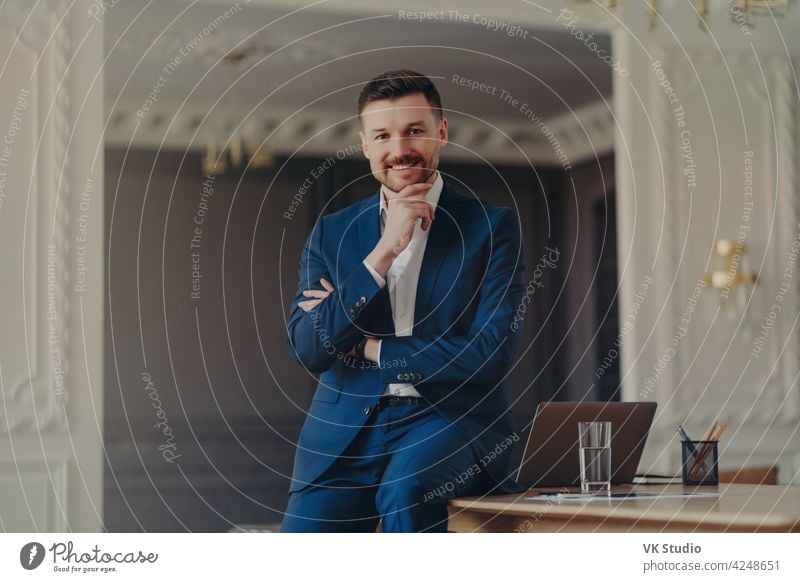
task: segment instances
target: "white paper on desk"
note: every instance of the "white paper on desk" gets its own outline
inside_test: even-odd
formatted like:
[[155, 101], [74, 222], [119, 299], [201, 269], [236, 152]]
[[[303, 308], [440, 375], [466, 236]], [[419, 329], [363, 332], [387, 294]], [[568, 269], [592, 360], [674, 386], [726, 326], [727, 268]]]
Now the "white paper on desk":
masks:
[[560, 493], [550, 494], [541, 494], [531, 497], [526, 497], [525, 500], [566, 501], [580, 501], [584, 502], [599, 501], [622, 501], [648, 499], [689, 498], [718, 497], [719, 493], [702, 492], [694, 493], [670, 493], [640, 492], [633, 492], [629, 493], [624, 493], [608, 495], [604, 494], [564, 494]]

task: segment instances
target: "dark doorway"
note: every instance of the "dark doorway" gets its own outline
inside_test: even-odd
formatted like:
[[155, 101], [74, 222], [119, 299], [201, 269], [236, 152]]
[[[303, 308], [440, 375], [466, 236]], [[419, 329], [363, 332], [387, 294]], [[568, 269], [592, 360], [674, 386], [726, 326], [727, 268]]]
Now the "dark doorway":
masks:
[[[201, 296], [192, 298], [194, 219], [204, 195], [200, 155], [163, 152], [108, 149], [106, 156], [108, 279], [107, 283], [105, 429], [105, 528], [109, 531], [224, 531], [239, 523], [279, 523], [287, 500], [294, 446], [314, 388], [314, 379], [291, 359], [284, 344], [286, 308], [295, 291], [300, 250], [317, 217], [373, 193], [377, 188], [365, 160], [340, 160], [315, 180], [299, 204], [291, 205], [300, 185], [320, 166], [320, 159], [278, 159], [273, 168], [245, 174], [216, 176], [212, 196], [206, 197], [200, 246]], [[545, 272], [524, 321], [524, 340], [509, 380], [518, 434], [524, 439], [538, 402], [553, 399], [574, 399], [592, 380], [598, 353], [617, 336], [615, 238], [608, 233], [599, 256], [595, 229], [575, 234], [573, 193], [561, 168], [484, 167], [447, 163], [440, 168], [463, 193], [519, 210], [529, 279], [540, 258], [557, 248], [560, 260]], [[586, 223], [614, 225], [613, 197], [599, 209], [596, 189], [577, 202]], [[589, 365], [576, 369], [574, 361], [600, 325]], [[588, 308], [576, 299], [589, 291], [592, 319], [581, 329], [568, 329], [575, 317], [585, 318]], [[611, 375], [595, 396], [614, 397]], [[157, 425], [161, 415], [168, 419], [171, 441]], [[163, 447], [174, 445], [175, 462], [166, 461]], [[591, 274], [599, 264], [601, 274], [592, 285]]]

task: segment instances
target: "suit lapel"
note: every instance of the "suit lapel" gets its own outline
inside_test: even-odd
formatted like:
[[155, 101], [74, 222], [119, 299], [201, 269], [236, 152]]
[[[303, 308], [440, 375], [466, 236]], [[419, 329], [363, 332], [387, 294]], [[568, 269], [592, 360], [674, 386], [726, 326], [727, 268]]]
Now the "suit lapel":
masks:
[[[441, 267], [446, 258], [452, 242], [458, 236], [458, 219], [463, 209], [460, 198], [445, 181], [437, 206], [435, 219], [431, 227], [420, 271], [416, 294], [413, 334], [420, 334], [427, 323], [431, 311], [435, 306], [432, 301]], [[380, 238], [379, 191], [364, 202], [364, 206], [359, 209], [360, 214], [356, 218], [358, 235], [359, 255], [363, 259], [372, 251]], [[395, 335], [394, 327], [388, 291], [383, 295], [382, 302], [377, 308], [373, 317], [373, 327], [378, 334]]]
[[[366, 200], [364, 206], [360, 209], [360, 213], [356, 218], [358, 237], [359, 257], [362, 261], [375, 247], [381, 235], [379, 207], [380, 199], [380, 188], [378, 193]], [[368, 325], [369, 331], [379, 336], [393, 336], [395, 332], [388, 291], [381, 295]]]
[[431, 227], [420, 271], [416, 295], [413, 335], [420, 334], [426, 325], [431, 311], [435, 306], [432, 302], [440, 269], [447, 256], [449, 248], [458, 231], [458, 219], [463, 209], [460, 197], [453, 191], [445, 180], [435, 214], [435, 218]]
[[363, 259], [373, 250], [381, 235], [380, 228], [379, 202], [380, 188], [377, 193], [364, 201], [359, 210], [359, 214], [356, 218], [359, 244], [359, 256]]

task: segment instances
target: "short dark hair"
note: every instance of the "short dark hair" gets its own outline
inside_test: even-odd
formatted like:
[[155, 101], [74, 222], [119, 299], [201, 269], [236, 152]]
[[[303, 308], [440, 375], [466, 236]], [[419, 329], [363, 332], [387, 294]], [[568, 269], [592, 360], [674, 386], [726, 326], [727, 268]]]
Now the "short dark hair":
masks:
[[440, 95], [432, 81], [427, 77], [417, 72], [407, 69], [399, 69], [385, 72], [369, 81], [362, 89], [358, 99], [358, 111], [359, 119], [365, 106], [374, 101], [386, 99], [395, 99], [407, 95], [418, 93], [422, 93], [432, 108], [438, 120], [441, 120], [443, 115]]

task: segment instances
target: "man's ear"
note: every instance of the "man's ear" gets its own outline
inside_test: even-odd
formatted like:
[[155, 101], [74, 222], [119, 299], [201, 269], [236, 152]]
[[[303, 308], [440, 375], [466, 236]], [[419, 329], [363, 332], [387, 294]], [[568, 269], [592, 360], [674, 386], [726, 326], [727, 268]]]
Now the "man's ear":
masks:
[[368, 160], [369, 158], [368, 149], [366, 137], [363, 131], [359, 131], [359, 136], [361, 141], [363, 154]]
[[441, 146], [442, 147], [448, 143], [448, 120], [443, 116], [440, 122], [439, 121], [438, 135]]

